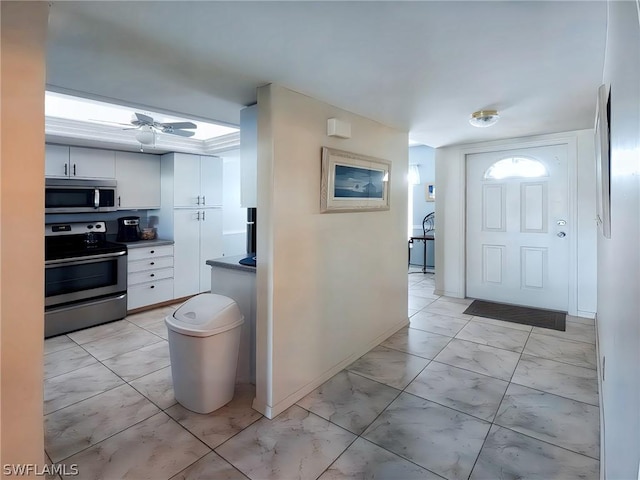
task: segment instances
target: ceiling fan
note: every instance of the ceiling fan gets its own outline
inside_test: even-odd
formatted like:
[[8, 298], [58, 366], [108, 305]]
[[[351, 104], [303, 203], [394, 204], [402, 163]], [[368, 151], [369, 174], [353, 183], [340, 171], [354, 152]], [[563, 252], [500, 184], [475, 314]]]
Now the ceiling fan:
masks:
[[135, 134], [136, 138], [141, 144], [146, 145], [155, 143], [156, 133], [163, 133], [185, 137], [192, 137], [196, 133], [189, 130], [195, 130], [198, 126], [191, 122], [170, 122], [164, 123], [155, 121], [152, 117], [137, 112], [132, 116], [131, 123], [135, 129], [140, 130]]
[[[155, 121], [153, 117], [141, 113], [135, 112], [132, 117], [129, 124], [121, 123], [117, 123], [119, 125], [133, 126], [124, 130], [138, 130], [135, 135], [136, 140], [142, 145], [151, 145], [155, 144], [156, 134], [159, 133], [175, 135], [185, 137], [191, 137], [195, 135], [193, 130], [197, 129], [197, 125], [192, 122], [185, 121], [183, 122], [168, 122], [164, 123]], [[104, 122], [107, 123], [114, 123], [116, 122]]]

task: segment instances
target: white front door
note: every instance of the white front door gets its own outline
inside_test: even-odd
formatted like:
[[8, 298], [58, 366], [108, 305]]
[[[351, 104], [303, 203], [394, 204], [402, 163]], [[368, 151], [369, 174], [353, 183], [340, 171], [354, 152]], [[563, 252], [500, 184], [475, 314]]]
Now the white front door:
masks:
[[568, 286], [569, 242], [567, 236], [569, 229], [568, 202], [567, 144], [467, 155], [467, 234], [466, 242], [467, 260], [466, 297], [497, 302], [566, 311], [568, 306]]

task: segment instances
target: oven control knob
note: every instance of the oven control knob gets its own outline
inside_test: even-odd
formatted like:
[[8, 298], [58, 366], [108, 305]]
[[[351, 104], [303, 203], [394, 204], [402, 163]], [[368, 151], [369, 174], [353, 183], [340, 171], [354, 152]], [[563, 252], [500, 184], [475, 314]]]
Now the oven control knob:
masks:
[[92, 229], [93, 227], [92, 223], [91, 225], [90, 223], [88, 226], [87, 224], [87, 229]]

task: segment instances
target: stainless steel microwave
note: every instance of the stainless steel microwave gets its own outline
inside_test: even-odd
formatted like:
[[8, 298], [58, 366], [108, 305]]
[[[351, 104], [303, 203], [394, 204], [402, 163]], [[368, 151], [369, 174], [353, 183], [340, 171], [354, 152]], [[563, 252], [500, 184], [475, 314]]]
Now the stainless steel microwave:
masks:
[[62, 179], [46, 178], [45, 183], [45, 213], [72, 213], [116, 211], [117, 185], [116, 180], [94, 180]]

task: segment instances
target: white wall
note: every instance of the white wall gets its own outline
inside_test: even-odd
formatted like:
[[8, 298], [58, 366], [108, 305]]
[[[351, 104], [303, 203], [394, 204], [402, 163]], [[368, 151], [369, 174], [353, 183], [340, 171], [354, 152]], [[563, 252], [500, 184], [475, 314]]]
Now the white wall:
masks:
[[465, 156], [472, 153], [564, 143], [568, 144], [570, 184], [574, 186], [575, 192], [572, 199], [570, 194], [570, 208], [575, 221], [567, 226], [574, 254], [570, 261], [570, 285], [573, 289], [569, 296], [569, 314], [593, 318], [596, 308], [595, 292], [596, 282], [595, 201], [595, 170], [593, 130], [579, 131], [442, 148], [436, 149], [436, 182], [437, 186], [436, 221], [437, 240], [436, 245], [436, 293], [457, 297], [465, 297], [465, 183]]
[[240, 149], [236, 149], [218, 154], [223, 160], [223, 252], [224, 256], [240, 255], [246, 253], [246, 209], [240, 207]]
[[1, 102], [2, 106], [1, 119], [0, 209], [1, 217], [0, 244], [1, 285], [0, 372], [1, 411], [0, 415], [1, 464], [42, 464], [44, 455], [43, 410], [44, 278], [44, 110], [45, 56], [48, 9], [47, 2], [1, 2]]
[[[406, 257], [408, 134], [278, 86], [269, 85], [258, 89], [258, 209], [257, 322], [257, 386], [255, 408], [272, 418], [407, 323], [407, 294]], [[390, 192], [391, 211], [320, 214], [321, 152], [322, 145], [392, 161]], [[347, 140], [327, 137], [327, 119], [332, 116], [351, 123], [352, 138]]]
[[640, 363], [640, 102], [640, 27], [636, 2], [609, 2], [608, 34], [605, 60], [604, 81], [611, 85], [611, 239], [606, 239], [598, 233], [598, 249], [597, 322], [600, 358], [601, 362], [606, 358], [605, 376], [602, 385], [602, 407], [604, 418], [602, 437], [603, 453], [601, 460], [605, 477], [610, 480], [637, 478], [640, 455], [640, 377], [638, 370]]

